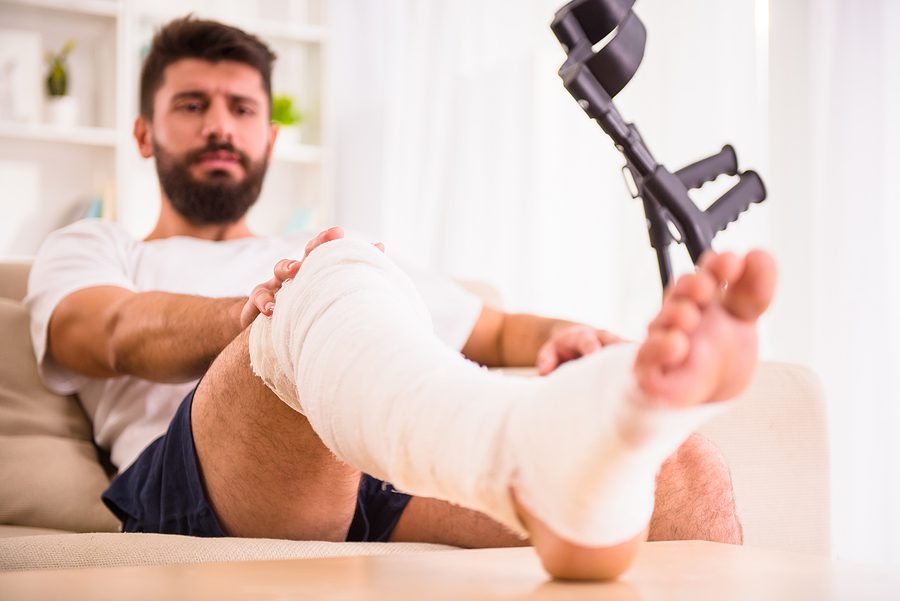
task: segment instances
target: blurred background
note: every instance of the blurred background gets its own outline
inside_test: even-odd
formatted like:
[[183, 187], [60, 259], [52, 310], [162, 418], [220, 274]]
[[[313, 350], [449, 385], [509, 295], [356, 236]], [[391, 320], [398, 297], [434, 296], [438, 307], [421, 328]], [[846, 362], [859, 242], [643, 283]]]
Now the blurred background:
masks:
[[[656, 260], [647, 240], [642, 207], [625, 191], [619, 151], [564, 90], [556, 73], [565, 56], [548, 27], [562, 0], [72, 0], [0, 0], [0, 258], [32, 256], [48, 232], [85, 215], [116, 220], [139, 238], [149, 232], [158, 212], [158, 190], [152, 163], [141, 161], [131, 139], [140, 63], [156, 26], [190, 11], [240, 26], [265, 38], [279, 55], [273, 90], [290, 107], [261, 199], [250, 223], [260, 234], [283, 234], [339, 224], [387, 245], [389, 252], [453, 277], [488, 281], [502, 293], [506, 308], [582, 320], [637, 339], [661, 300]], [[900, 286], [891, 275], [900, 263], [896, 236], [900, 199], [894, 178], [900, 163], [900, 3], [892, 0], [639, 0], [634, 8], [649, 32], [643, 64], [615, 102], [626, 119], [637, 124], [654, 156], [672, 171], [733, 144], [742, 168], [760, 172], [769, 195], [715, 240], [717, 250], [769, 249], [781, 269], [777, 299], [762, 325], [762, 358], [808, 364], [824, 382], [831, 428], [833, 549], [842, 558], [900, 567], [900, 395], [892, 376], [900, 364]], [[49, 89], [47, 53], [63, 54], [69, 76], [65, 94]], [[697, 203], [705, 204], [734, 183], [723, 177], [696, 193]], [[691, 268], [683, 255], [677, 270]]]

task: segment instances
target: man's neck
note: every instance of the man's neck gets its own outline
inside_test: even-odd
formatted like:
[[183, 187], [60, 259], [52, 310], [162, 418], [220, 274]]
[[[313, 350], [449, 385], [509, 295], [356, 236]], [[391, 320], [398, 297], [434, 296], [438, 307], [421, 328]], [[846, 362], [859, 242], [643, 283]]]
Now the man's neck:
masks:
[[178, 236], [185, 236], [214, 241], [223, 241], [255, 236], [248, 228], [245, 216], [235, 222], [226, 224], [209, 224], [199, 225], [191, 222], [175, 211], [167, 201], [163, 199], [160, 215], [155, 227], [145, 239], [147, 241]]

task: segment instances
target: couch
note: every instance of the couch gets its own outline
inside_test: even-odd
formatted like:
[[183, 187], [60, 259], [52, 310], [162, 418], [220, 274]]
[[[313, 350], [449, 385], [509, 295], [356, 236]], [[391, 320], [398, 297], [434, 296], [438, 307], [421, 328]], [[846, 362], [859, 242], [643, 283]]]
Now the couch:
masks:
[[[112, 475], [92, 441], [91, 425], [74, 396], [61, 396], [48, 391], [39, 380], [31, 347], [27, 312], [22, 302], [27, 284], [28, 262], [0, 262], [0, 497], [0, 570], [97, 566], [143, 565], [423, 552], [449, 549], [440, 545], [397, 543], [337, 543], [256, 539], [200, 539], [171, 535], [119, 533], [119, 523], [99, 500]], [[789, 550], [828, 554], [829, 528], [827, 440], [822, 394], [814, 374], [799, 365], [762, 362], [749, 390], [738, 400], [734, 410], [706, 425], [703, 432], [721, 448], [732, 470], [738, 513], [744, 526], [745, 544]]]

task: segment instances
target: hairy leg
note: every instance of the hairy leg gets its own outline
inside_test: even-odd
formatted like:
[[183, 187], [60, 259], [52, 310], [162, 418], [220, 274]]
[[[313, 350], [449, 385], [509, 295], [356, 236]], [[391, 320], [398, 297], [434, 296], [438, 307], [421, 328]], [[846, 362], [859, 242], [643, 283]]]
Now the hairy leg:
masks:
[[427, 542], [451, 545], [468, 548], [503, 547], [525, 546], [530, 544], [529, 540], [520, 537], [498, 522], [480, 512], [437, 499], [422, 497], [413, 497], [400, 519], [391, 537], [392, 542]]
[[742, 529], [736, 515], [734, 497], [729, 469], [720, 452], [711, 442], [694, 433], [663, 465], [657, 480], [654, 512], [650, 522], [648, 539], [652, 541], [671, 540], [703, 540], [733, 544], [741, 544], [743, 539]]
[[234, 536], [340, 541], [345, 539], [356, 505], [360, 472], [336, 460], [315, 434], [304, 416], [290, 409], [252, 373], [247, 346], [249, 330], [233, 341], [214, 362], [196, 391], [192, 409], [192, 428], [204, 485], [213, 508], [226, 532]]

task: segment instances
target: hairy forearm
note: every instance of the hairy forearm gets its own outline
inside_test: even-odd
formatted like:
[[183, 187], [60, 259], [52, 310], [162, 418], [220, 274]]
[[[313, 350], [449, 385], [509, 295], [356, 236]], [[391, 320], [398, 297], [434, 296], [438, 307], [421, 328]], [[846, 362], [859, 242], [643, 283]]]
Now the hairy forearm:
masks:
[[128, 297], [113, 308], [110, 329], [110, 361], [116, 373], [131, 375], [158, 382], [183, 382], [198, 378], [204, 373], [214, 359], [240, 332], [240, 311], [246, 299], [236, 298], [213, 298], [157, 292], [145, 292]]

